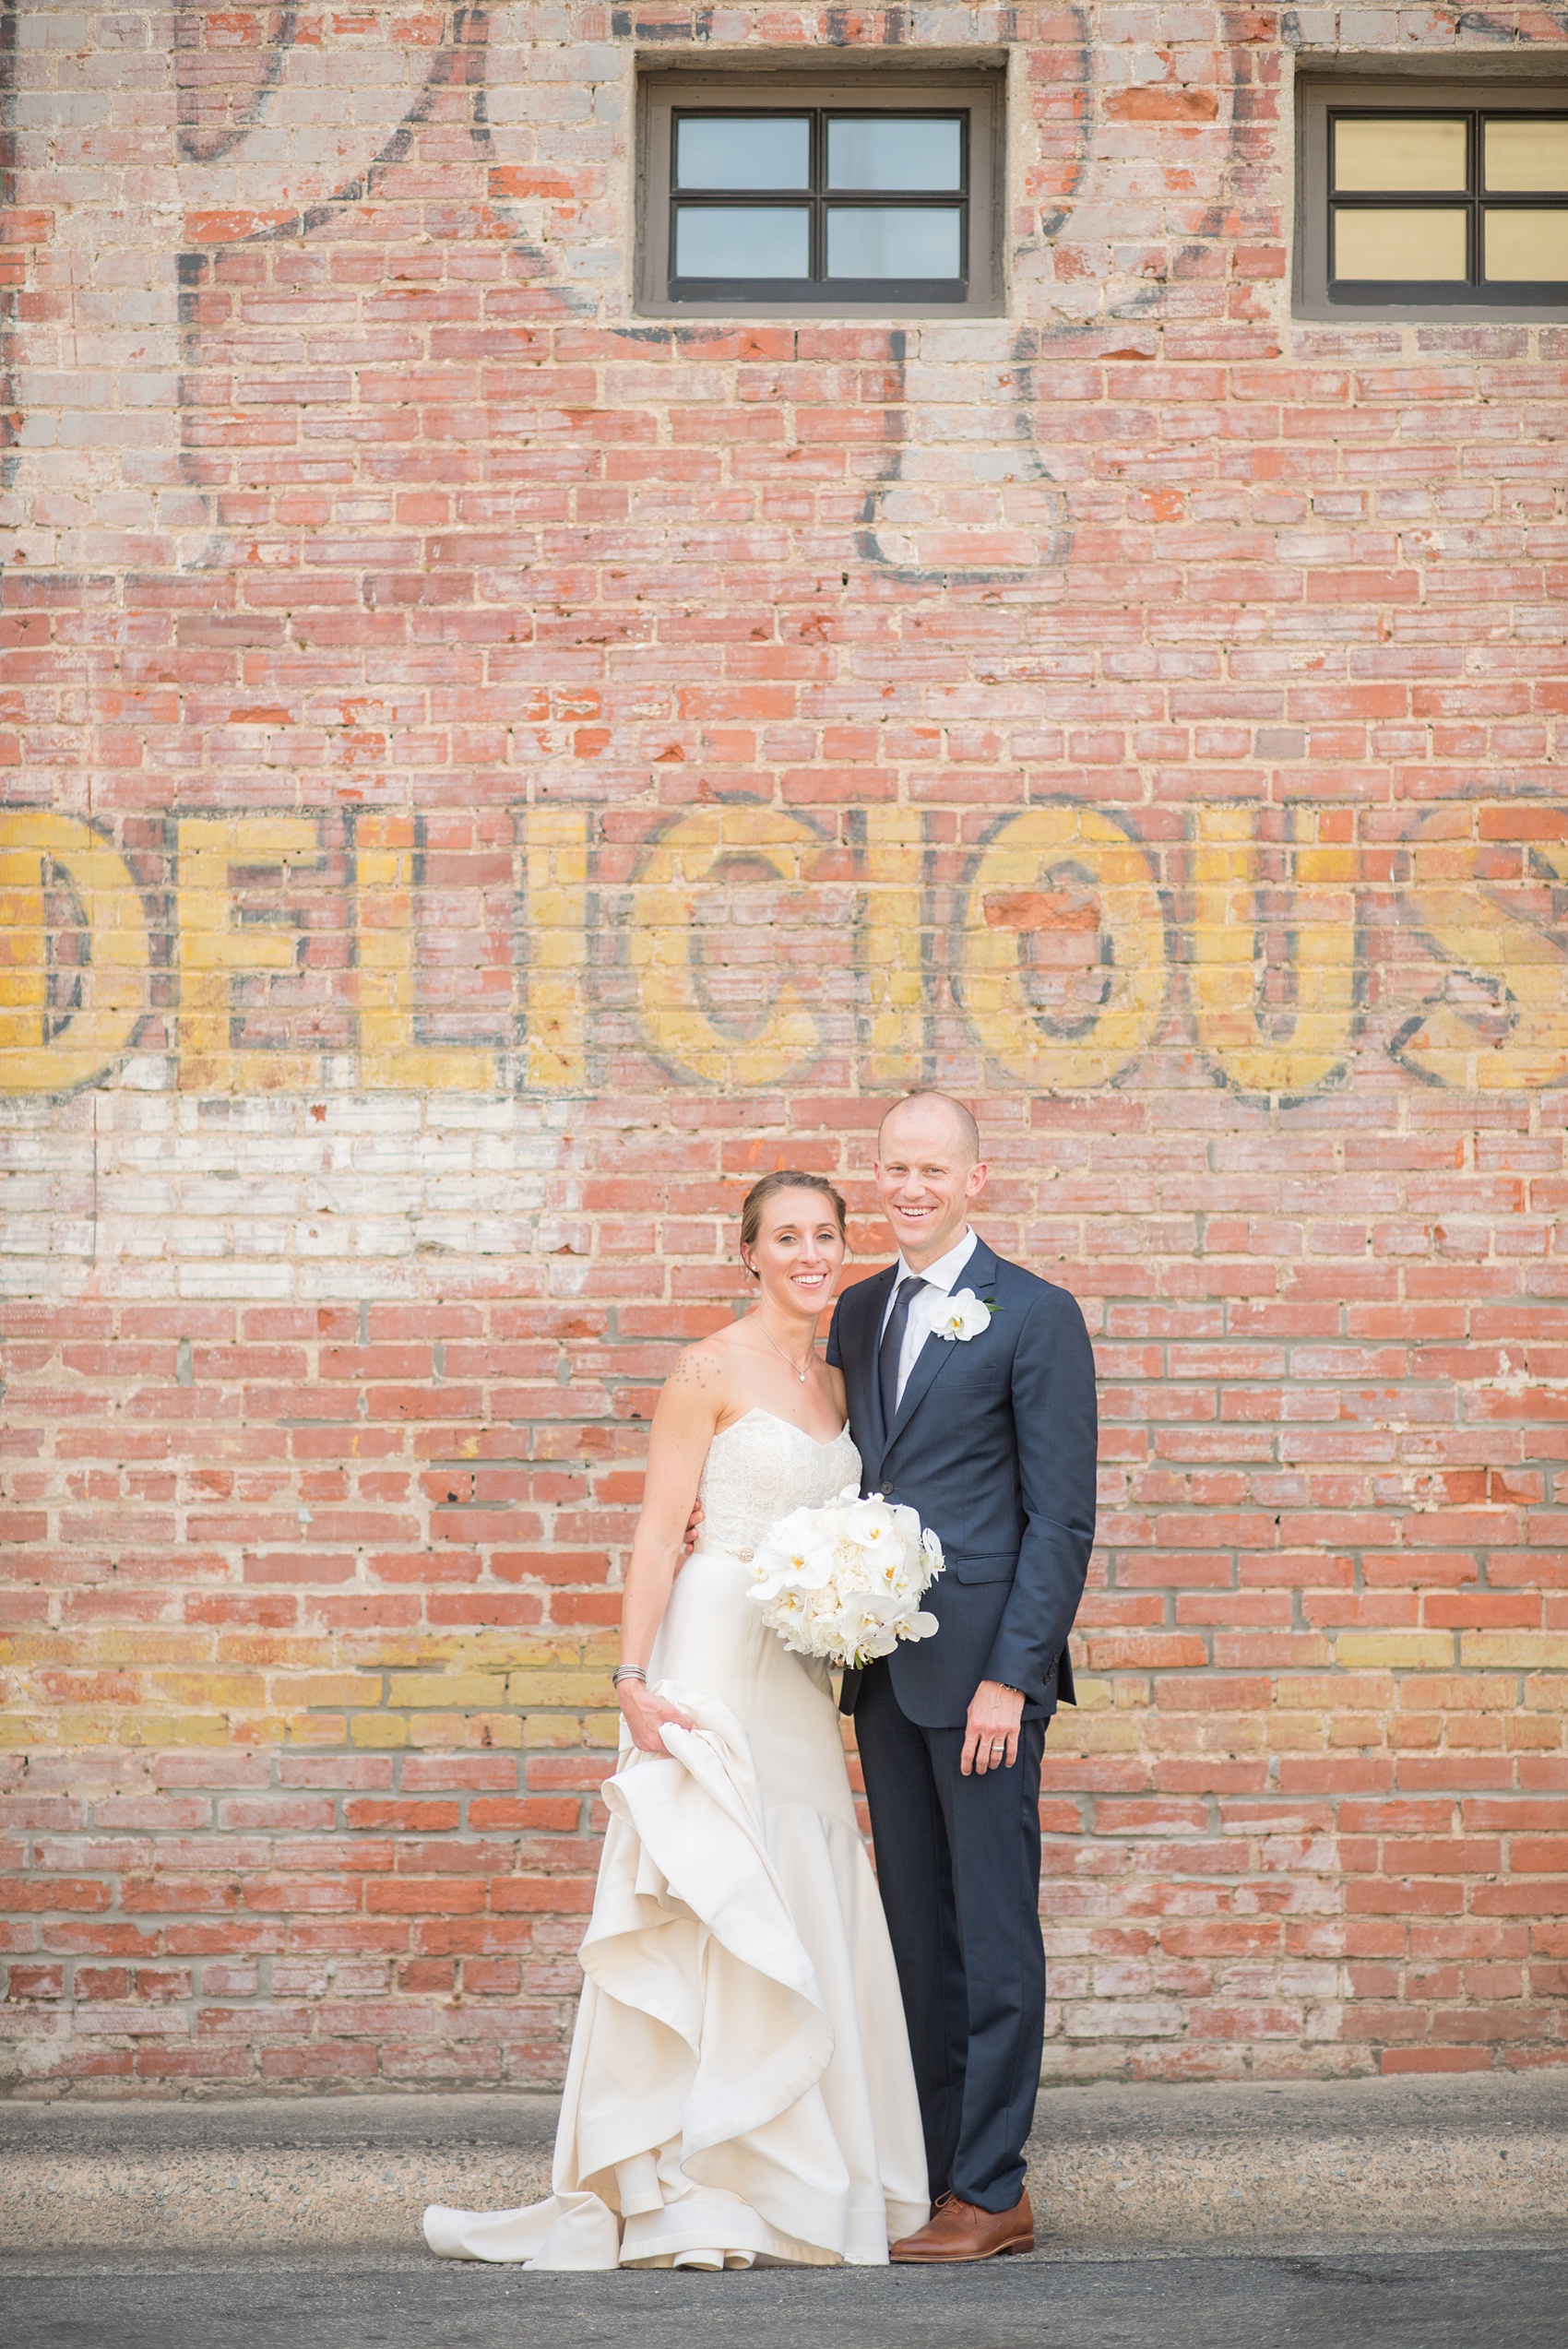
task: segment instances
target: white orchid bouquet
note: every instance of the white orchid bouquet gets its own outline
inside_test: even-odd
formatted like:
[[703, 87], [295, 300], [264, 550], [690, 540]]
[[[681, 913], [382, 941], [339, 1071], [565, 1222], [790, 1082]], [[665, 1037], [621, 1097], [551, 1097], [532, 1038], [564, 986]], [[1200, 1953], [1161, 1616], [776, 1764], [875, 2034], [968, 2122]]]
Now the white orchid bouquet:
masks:
[[886, 1502], [879, 1494], [863, 1499], [849, 1485], [827, 1506], [795, 1510], [771, 1525], [753, 1560], [754, 1582], [748, 1596], [786, 1646], [798, 1653], [859, 1667], [891, 1652], [899, 1641], [930, 1638], [938, 1629], [937, 1619], [918, 1604], [944, 1563], [940, 1541], [909, 1506]]

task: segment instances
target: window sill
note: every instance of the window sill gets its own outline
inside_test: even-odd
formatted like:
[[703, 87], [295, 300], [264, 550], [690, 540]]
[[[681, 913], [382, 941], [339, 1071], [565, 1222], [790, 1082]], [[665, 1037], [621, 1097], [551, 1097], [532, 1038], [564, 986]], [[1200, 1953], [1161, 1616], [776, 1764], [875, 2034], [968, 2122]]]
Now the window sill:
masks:
[[636, 317], [667, 320], [709, 320], [738, 319], [802, 325], [820, 325], [836, 320], [877, 320], [895, 327], [905, 323], [929, 322], [956, 325], [1006, 316], [1006, 304], [945, 302], [899, 303], [827, 300], [802, 302], [785, 305], [736, 300], [731, 301], [639, 303], [633, 313]]
[[1561, 326], [1568, 322], [1568, 304], [1545, 303], [1508, 303], [1423, 300], [1403, 303], [1383, 300], [1350, 303], [1298, 299], [1291, 306], [1291, 319], [1303, 323], [1327, 323], [1353, 328], [1390, 324], [1420, 324], [1431, 326], [1487, 324], [1510, 326], [1524, 325]]

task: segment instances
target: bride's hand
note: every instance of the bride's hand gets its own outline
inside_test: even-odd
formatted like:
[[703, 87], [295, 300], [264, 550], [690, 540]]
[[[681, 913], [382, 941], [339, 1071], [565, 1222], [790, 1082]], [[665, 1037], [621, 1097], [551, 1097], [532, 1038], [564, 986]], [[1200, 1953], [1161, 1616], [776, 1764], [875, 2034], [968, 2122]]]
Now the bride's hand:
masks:
[[660, 1734], [662, 1725], [669, 1722], [693, 1732], [698, 1725], [678, 1707], [651, 1691], [641, 1680], [626, 1679], [622, 1681], [617, 1691], [621, 1710], [628, 1725], [634, 1744], [640, 1751], [661, 1755], [667, 1751]]

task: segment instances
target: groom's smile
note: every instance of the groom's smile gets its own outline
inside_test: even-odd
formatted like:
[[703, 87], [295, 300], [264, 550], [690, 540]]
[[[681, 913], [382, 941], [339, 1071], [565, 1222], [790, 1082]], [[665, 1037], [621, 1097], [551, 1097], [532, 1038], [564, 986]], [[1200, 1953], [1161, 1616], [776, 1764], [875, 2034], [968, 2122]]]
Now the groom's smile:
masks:
[[939, 1098], [921, 1097], [896, 1105], [884, 1121], [873, 1170], [879, 1199], [905, 1263], [913, 1271], [921, 1271], [944, 1254], [965, 1230], [970, 1205], [985, 1184], [987, 1170], [953, 1106]]

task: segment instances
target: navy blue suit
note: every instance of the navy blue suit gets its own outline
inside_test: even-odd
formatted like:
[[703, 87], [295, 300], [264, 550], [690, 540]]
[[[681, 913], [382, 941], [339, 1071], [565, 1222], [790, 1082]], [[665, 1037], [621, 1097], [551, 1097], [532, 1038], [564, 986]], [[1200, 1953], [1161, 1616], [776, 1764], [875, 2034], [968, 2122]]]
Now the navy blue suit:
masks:
[[[1059, 1702], [1074, 1701], [1067, 1639], [1082, 1593], [1094, 1536], [1097, 1419], [1092, 1347], [1075, 1299], [978, 1242], [956, 1284], [994, 1308], [990, 1324], [968, 1342], [930, 1335], [912, 1366], [891, 1428], [884, 1427], [877, 1372], [878, 1341], [897, 1265], [845, 1292], [834, 1312], [826, 1359], [844, 1370], [850, 1430], [862, 1458], [862, 1489], [909, 1504], [942, 1540], [946, 1566], [922, 1604], [939, 1619], [939, 1632], [844, 1679], [843, 1709], [854, 1713], [884, 1899], [909, 2022], [933, 2197], [946, 2190], [993, 2213], [1012, 2209], [1020, 2196], [1043, 2042], [1044, 1961], [1039, 1925], [1039, 1785], [1046, 1722]], [[1017, 1763], [965, 1777], [959, 1768], [968, 1706], [982, 1679], [1004, 1682], [1026, 1697]]]

